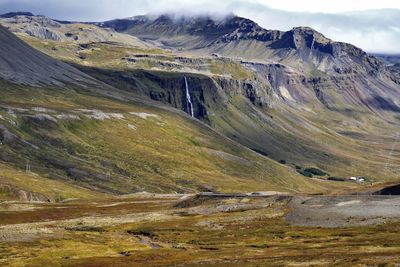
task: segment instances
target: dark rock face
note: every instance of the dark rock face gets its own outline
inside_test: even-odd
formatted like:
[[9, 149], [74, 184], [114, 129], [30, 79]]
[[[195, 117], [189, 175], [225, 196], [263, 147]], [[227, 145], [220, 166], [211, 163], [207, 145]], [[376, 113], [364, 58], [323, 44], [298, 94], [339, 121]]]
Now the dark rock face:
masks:
[[232, 41], [243, 40], [247, 40], [254, 39], [260, 41], [266, 42], [276, 40], [281, 37], [283, 32], [279, 31], [269, 30], [264, 29], [254, 22], [248, 19], [238, 17], [234, 17], [227, 21], [225, 26], [230, 31], [218, 39], [215, 43], [222, 42], [227, 43]]
[[[159, 73], [143, 72], [135, 76], [133, 76], [129, 79], [132, 80], [134, 85], [132, 89], [136, 91], [141, 91], [151, 99], [157, 101], [158, 101], [184, 111], [190, 115], [188, 104], [186, 97], [186, 91], [184, 79], [183, 75], [160, 75]], [[199, 119], [206, 121], [208, 121], [207, 108], [206, 109], [205, 97], [206, 91], [211, 91], [216, 89], [210, 81], [203, 77], [187, 75], [187, 80], [189, 88], [189, 91], [193, 105], [194, 116]], [[151, 82], [151, 86], [145, 86], [142, 83], [148, 80], [147, 85]]]
[[10, 132], [5, 126], [0, 124], [0, 143], [3, 144], [7, 144], [15, 142], [17, 139], [18, 141], [18, 137]]
[[327, 53], [332, 53], [331, 49], [327, 46], [329, 43], [331, 41], [321, 34], [310, 28], [306, 27], [298, 27], [293, 29], [282, 34], [281, 37], [271, 44], [270, 47], [274, 49], [303, 49], [307, 48], [310, 49], [314, 48], [318, 50], [323, 50]]
[[190, 96], [193, 104], [194, 116], [195, 117], [205, 122], [209, 122], [208, 111], [211, 106], [221, 105], [223, 102], [214, 81], [206, 76], [190, 74], [178, 74], [163, 72], [144, 71], [140, 70], [125, 72], [112, 71], [84, 68], [83, 71], [119, 89], [136, 93], [140, 95], [144, 95], [151, 99], [173, 107], [183, 111], [189, 114], [189, 109], [186, 97], [186, 92], [184, 76], [186, 76], [188, 84]]
[[388, 67], [388, 68], [390, 72], [391, 76], [390, 76], [392, 80], [396, 83], [400, 85], [400, 63], [398, 63], [393, 65]]
[[57, 128], [57, 120], [49, 115], [45, 114], [39, 114], [35, 115], [29, 115], [23, 116], [23, 118], [24, 122], [28, 124], [32, 127], [41, 128], [45, 128], [52, 129]]
[[269, 87], [265, 85], [261, 86], [261, 84], [253, 81], [248, 80], [242, 81], [233, 79], [223, 78], [215, 78], [216, 81], [221, 88], [225, 94], [233, 96], [238, 95], [243, 96], [247, 99], [254, 105], [260, 107], [266, 107], [270, 106], [271, 102], [271, 92]]
[[[14, 148], [18, 149], [25, 148], [30, 147], [28, 148], [39, 149], [36, 146], [26, 141], [25, 140], [9, 131], [5, 126], [0, 124], [0, 145], [7, 145]], [[9, 156], [6, 154], [2, 154], [0, 155], [3, 160], [8, 161]]]
[[86, 180], [89, 175], [89, 173], [87, 171], [76, 168], [71, 168], [67, 170], [68, 177], [69, 175], [72, 179], [79, 180]]

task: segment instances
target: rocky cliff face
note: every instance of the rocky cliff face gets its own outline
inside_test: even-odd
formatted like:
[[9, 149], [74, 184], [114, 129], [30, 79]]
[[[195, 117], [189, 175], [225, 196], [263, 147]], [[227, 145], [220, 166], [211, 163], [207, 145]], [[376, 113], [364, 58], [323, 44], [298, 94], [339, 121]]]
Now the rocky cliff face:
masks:
[[[343, 155], [347, 149], [346, 145], [349, 139], [332, 132], [356, 128], [368, 124], [365, 120], [365, 116], [378, 117], [389, 119], [391, 114], [399, 112], [398, 103], [393, 101], [398, 91], [396, 85], [379, 76], [374, 80], [370, 80], [365, 77], [347, 73], [333, 76], [321, 73], [309, 77], [291, 67], [280, 64], [266, 64], [242, 61], [243, 66], [257, 74], [253, 78], [235, 79], [227, 77], [182, 73], [146, 71], [141, 70], [131, 71], [112, 71], [83, 68], [83, 71], [122, 90], [129, 91], [184, 111], [189, 115], [185, 98], [184, 75], [187, 78], [194, 107], [194, 114], [196, 118], [208, 124], [231, 139], [255, 151], [278, 161], [283, 159], [288, 162], [302, 166], [312, 163], [332, 172], [331, 166], [341, 166], [342, 171], [351, 173], [352, 167], [346, 163], [353, 160]], [[334, 151], [329, 143], [342, 148]], [[326, 124], [333, 128], [326, 133]]]
[[363, 71], [374, 74], [384, 70], [383, 63], [374, 57], [368, 55], [360, 49], [352, 45], [333, 41], [312, 29], [307, 27], [298, 27], [286, 32], [264, 29], [251, 20], [231, 15], [224, 18], [215, 19], [207, 16], [191, 17], [168, 15], [163, 15], [158, 17], [141, 16], [123, 20], [115, 20], [96, 24], [102, 27], [107, 27], [148, 40], [156, 40], [168, 47], [175, 48], [207, 54], [216, 53], [227, 56], [234, 56], [246, 59], [254, 59], [264, 61], [277, 61], [305, 71], [316, 69], [321, 71], [333, 73], [349, 73]]
[[[216, 109], [220, 110], [224, 108], [224, 95], [214, 80], [206, 76], [187, 73], [171, 73], [139, 70], [135, 71], [112, 71], [86, 68], [82, 68], [83, 71], [98, 79], [103, 81], [117, 88], [125, 91], [132, 92], [140, 96], [144, 95], [150, 99], [170, 106], [181, 110], [190, 115], [186, 94], [186, 90], [185, 86], [184, 77], [187, 78], [189, 92], [193, 105], [194, 117], [210, 124], [209, 116]], [[243, 90], [240, 94], [246, 94]], [[249, 89], [249, 95], [251, 90]]]
[[391, 76], [392, 79], [395, 83], [400, 84], [400, 63], [397, 63], [389, 67], [389, 69], [392, 75]]

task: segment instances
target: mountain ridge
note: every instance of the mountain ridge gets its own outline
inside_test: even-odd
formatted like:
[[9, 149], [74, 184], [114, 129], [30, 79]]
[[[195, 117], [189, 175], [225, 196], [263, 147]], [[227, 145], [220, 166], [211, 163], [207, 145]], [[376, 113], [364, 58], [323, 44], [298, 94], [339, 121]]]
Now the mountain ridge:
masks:
[[[147, 46], [141, 47], [120, 43], [99, 41], [90, 36], [85, 40], [79, 28], [88, 25], [95, 32], [105, 30], [91, 24], [74, 23], [64, 24], [71, 28], [77, 28], [78, 41], [67, 37], [65, 41], [46, 39], [45, 35], [32, 36], [21, 31], [25, 25], [31, 26], [36, 18], [23, 23], [17, 22], [10, 28], [20, 37], [47, 54], [70, 63], [83, 72], [109, 86], [94, 93], [103, 95], [107, 92], [113, 98], [129, 102], [132, 97], [142, 102], [146, 100], [152, 108], [160, 108], [175, 112], [192, 120], [187, 101], [188, 91], [193, 105], [195, 119], [200, 120], [221, 135], [236, 143], [273, 160], [272, 167], [279, 162], [289, 171], [287, 175], [304, 172], [310, 166], [339, 177], [365, 174], [373, 181], [392, 178], [394, 168], [381, 167], [388, 146], [392, 139], [391, 132], [396, 128], [399, 109], [399, 87], [388, 68], [358, 48], [347, 44], [333, 42], [308, 27], [298, 27], [286, 32], [269, 32], [254, 25], [252, 21], [239, 18], [228, 18], [230, 22], [194, 18], [180, 21], [178, 27], [170, 27], [176, 22], [167, 17], [160, 18], [156, 24], [146, 24], [148, 19], [140, 17], [145, 26], [134, 29], [147, 35], [172, 37], [168, 40], [173, 47], [159, 39], [147, 39], [138, 35]], [[86, 173], [90, 179], [105, 178], [86, 168], [70, 171], [70, 175], [80, 178]], [[259, 60], [249, 53], [254, 50], [261, 55]], [[184, 78], [186, 76], [189, 88], [185, 88]], [[192, 188], [201, 188], [196, 181]], [[375, 141], [384, 138], [382, 144]], [[7, 25], [11, 21], [1, 20]], [[240, 58], [236, 53], [241, 50]], [[155, 189], [153, 180], [151, 188]]]
[[[189, 116], [185, 113], [154, 101], [150, 101], [129, 91], [113, 87], [111, 83], [103, 82], [71, 66], [53, 59], [30, 47], [4, 28], [0, 26], [0, 40], [16, 48], [7, 50], [7, 55], [0, 53], [0, 57], [16, 58], [27, 53], [29, 57], [22, 57], [25, 61], [25, 66], [31, 66], [30, 71], [16, 72], [21, 67], [17, 61], [11, 70], [18, 76], [18, 80], [8, 76], [0, 76], [2, 98], [0, 100], [0, 165], [5, 165], [0, 174], [0, 192], [8, 197], [20, 197], [14, 192], [23, 191], [33, 199], [46, 199], [56, 201], [90, 191], [114, 195], [145, 191], [160, 192], [195, 192], [210, 188], [217, 191], [238, 191], [244, 188], [268, 188], [277, 189], [283, 187], [290, 191], [305, 190], [326, 190], [323, 185], [315, 187], [293, 170], [255, 152], [216, 131], [209, 126]], [[86, 78], [94, 83], [87, 89], [74, 77], [62, 84], [54, 84], [53, 79], [48, 82], [42, 79], [43, 72], [48, 66], [67, 75], [69, 70]], [[14, 177], [22, 177], [28, 181], [35, 177], [39, 185], [54, 184], [56, 191], [46, 190], [30, 183], [22, 184]], [[183, 75], [176, 74], [176, 83], [182, 86]], [[187, 78], [191, 84], [197, 77], [189, 73]], [[163, 78], [168, 82], [170, 74]], [[152, 81], [157, 76], [149, 76]], [[50, 183], [49, 179], [59, 181]], [[293, 179], [293, 183], [286, 182]], [[285, 176], [285, 181], [280, 178]]]
[[[112, 20], [95, 24], [101, 27], [113, 28], [117, 31], [127, 33], [146, 40], [157, 40], [167, 47], [208, 54], [217, 53], [223, 56], [234, 56], [246, 59], [255, 59], [282, 62], [294, 66], [290, 61], [299, 61], [303, 63], [312, 65], [311, 69], [315, 68], [324, 71], [344, 71], [349, 63], [359, 65], [372, 72], [377, 71], [384, 66], [381, 62], [353, 45], [341, 42], [335, 42], [327, 38], [322, 34], [309, 27], [295, 27], [290, 31], [268, 30], [263, 28], [252, 20], [232, 15], [217, 20], [207, 16], [187, 17], [170, 15], [166, 14], [158, 16], [139, 16], [126, 19]], [[352, 57], [363, 57], [362, 62], [358, 62]], [[250, 53], [246, 47], [252, 47]], [[246, 43], [241, 46], [241, 41]]]

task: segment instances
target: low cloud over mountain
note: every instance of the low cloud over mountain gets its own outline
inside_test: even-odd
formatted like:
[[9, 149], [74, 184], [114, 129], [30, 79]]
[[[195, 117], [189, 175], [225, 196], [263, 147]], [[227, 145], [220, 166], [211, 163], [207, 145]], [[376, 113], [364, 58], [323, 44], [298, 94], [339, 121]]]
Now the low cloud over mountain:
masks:
[[[398, 22], [400, 18], [400, 10], [397, 3], [386, 0], [384, 5], [378, 7], [387, 9], [378, 9], [372, 10], [367, 8], [376, 8], [375, 4], [369, 1], [365, 1], [349, 5], [343, 1], [335, 1], [340, 8], [336, 8], [332, 5], [324, 9], [320, 9], [309, 1], [303, 1], [301, 7], [297, 4], [290, 4], [286, 1], [267, 1], [255, 0], [247, 1], [235, 0], [221, 1], [201, 0], [197, 1], [187, 0], [157, 0], [153, 1], [143, 0], [132, 0], [96, 1], [92, 0], [84, 1], [71, 0], [62, 2], [51, 0], [0, 0], [0, 12], [4, 13], [12, 11], [28, 11], [38, 14], [43, 14], [58, 19], [86, 21], [101, 21], [121, 17], [127, 17], [141, 14], [152, 13], [178, 12], [183, 13], [197, 13], [218, 12], [219, 14], [234, 13], [241, 16], [251, 18], [264, 27], [270, 29], [288, 30], [296, 26], [308, 26], [316, 29], [332, 39], [352, 43], [369, 52], [388, 53], [400, 53], [400, 48], [397, 44], [400, 40], [400, 28]], [[292, 10], [302, 10], [296, 13]]]

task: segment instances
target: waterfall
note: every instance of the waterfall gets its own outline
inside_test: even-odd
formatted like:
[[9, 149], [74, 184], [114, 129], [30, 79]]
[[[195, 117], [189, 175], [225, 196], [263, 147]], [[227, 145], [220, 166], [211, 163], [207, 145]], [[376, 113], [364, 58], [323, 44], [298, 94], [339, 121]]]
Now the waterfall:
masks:
[[186, 95], [187, 105], [188, 109], [188, 113], [193, 117], [194, 117], [194, 113], [193, 106], [189, 90], [189, 88], [186, 76], [184, 76], [185, 85]]
[[310, 49], [309, 58], [312, 54], [312, 50], [314, 49], [315, 38], [313, 36], [313, 38]]

